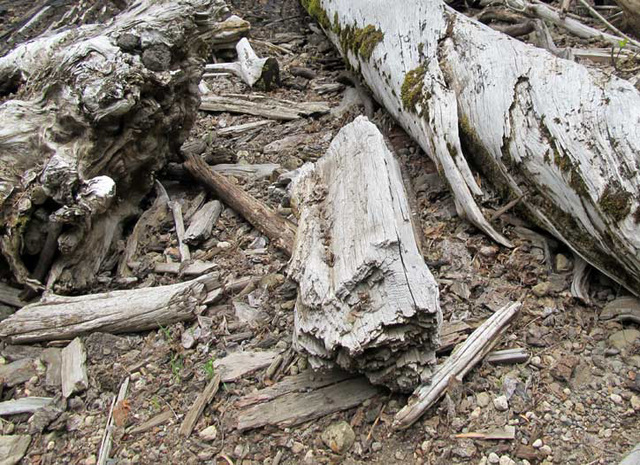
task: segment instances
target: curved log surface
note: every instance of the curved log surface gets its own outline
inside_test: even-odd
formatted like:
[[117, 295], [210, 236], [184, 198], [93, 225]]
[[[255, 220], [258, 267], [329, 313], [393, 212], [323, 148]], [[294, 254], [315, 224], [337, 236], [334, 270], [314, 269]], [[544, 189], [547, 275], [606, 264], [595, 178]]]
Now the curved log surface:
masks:
[[376, 97], [436, 163], [453, 191], [458, 209], [472, 222], [500, 243], [507, 245], [506, 240], [484, 219], [474, 197], [481, 193], [469, 170], [467, 159], [474, 161], [506, 198], [515, 198], [527, 194], [521, 203], [532, 219], [567, 244], [588, 262], [638, 295], [640, 291], [640, 180], [638, 173], [640, 146], [640, 92], [629, 82], [554, 56], [548, 52], [512, 39], [454, 11], [439, 0], [408, 0], [390, 16], [387, 2], [380, 0], [302, 0], [303, 5], [320, 23], [352, 67], [358, 70]]

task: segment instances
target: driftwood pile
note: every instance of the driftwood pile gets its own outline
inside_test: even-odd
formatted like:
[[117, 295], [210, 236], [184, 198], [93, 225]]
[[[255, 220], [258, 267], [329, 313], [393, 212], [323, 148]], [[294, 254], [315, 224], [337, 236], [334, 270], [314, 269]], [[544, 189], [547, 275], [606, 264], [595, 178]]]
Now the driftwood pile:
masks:
[[[465, 323], [443, 325], [438, 285], [424, 260], [400, 166], [379, 128], [363, 115], [343, 127], [319, 161], [281, 175], [279, 182], [287, 185], [295, 218], [287, 219], [228, 179], [227, 175], [272, 177], [278, 165], [208, 165], [198, 144], [183, 144], [198, 111], [259, 115], [265, 120], [222, 129], [227, 134], [246, 134], [277, 122], [329, 114], [326, 102], [296, 102], [257, 95], [212, 93], [200, 82], [203, 75], [231, 74], [251, 87], [261, 85], [267, 90], [280, 84], [278, 61], [257, 55], [246, 37], [251, 25], [235, 15], [222, 20], [228, 8], [219, 0], [141, 1], [133, 4], [109, 23], [51, 32], [22, 45], [0, 59], [1, 92], [15, 96], [0, 105], [0, 188], [1, 252], [22, 290], [0, 283], [0, 301], [20, 310], [0, 322], [0, 339], [10, 344], [73, 340], [63, 349], [51, 347], [0, 368], [0, 378], [11, 387], [32, 377], [37, 359], [47, 364], [47, 385], [67, 398], [88, 388], [84, 336], [95, 332], [126, 333], [157, 329], [179, 321], [198, 320], [198, 330], [206, 331], [207, 319], [200, 314], [232, 291], [252, 292], [255, 279], [222, 282], [215, 262], [193, 259], [193, 249], [207, 242], [225, 207], [232, 209], [289, 256], [288, 275], [297, 285], [293, 347], [324, 373], [294, 375], [236, 400], [236, 428], [242, 431], [267, 425], [289, 426], [357, 405], [381, 392], [373, 384], [415, 395], [395, 419], [395, 428], [408, 428], [442, 396], [451, 382], [460, 379], [482, 359], [497, 363], [527, 360], [520, 348], [488, 355], [522, 305], [512, 301], [475, 329]], [[380, 102], [432, 158], [454, 194], [457, 210], [495, 241], [509, 248], [512, 244], [482, 212], [478, 199], [484, 194], [468, 163], [474, 160], [501, 192], [509, 209], [520, 203], [529, 216], [584, 258], [576, 264], [575, 294], [586, 300], [587, 261], [635, 293], [640, 293], [640, 185], [637, 162], [640, 141], [634, 130], [640, 118], [640, 92], [630, 84], [510, 39], [466, 18], [439, 1], [408, 1], [391, 16], [382, 0], [302, 1]], [[293, 352], [258, 351], [231, 354], [215, 362], [216, 372], [183, 419], [180, 434], [187, 438], [223, 383], [265, 367], [268, 380], [292, 359]], [[73, 296], [92, 287], [104, 269], [113, 270], [119, 285], [135, 283], [138, 270], [179, 275], [180, 283]], [[180, 204], [155, 177], [172, 160], [166, 171], [195, 181], [216, 198], [207, 202], [204, 193], [190, 203]], [[174, 225], [177, 261], [148, 263], [141, 252], [148, 241], [164, 224]], [[58, 399], [35, 397], [0, 403], [0, 415], [61, 410]], [[109, 458], [116, 411], [127, 400], [128, 377], [114, 396], [97, 463]], [[210, 50], [236, 50], [237, 61], [203, 65]], [[29, 445], [28, 437], [15, 437], [3, 444], [20, 457]], [[155, 186], [155, 201], [140, 215], [141, 202]], [[462, 342], [451, 356], [436, 368], [436, 356]], [[151, 428], [171, 417], [165, 412], [138, 428]], [[196, 335], [184, 338], [182, 346], [192, 348]], [[128, 222], [138, 217], [127, 235]]]

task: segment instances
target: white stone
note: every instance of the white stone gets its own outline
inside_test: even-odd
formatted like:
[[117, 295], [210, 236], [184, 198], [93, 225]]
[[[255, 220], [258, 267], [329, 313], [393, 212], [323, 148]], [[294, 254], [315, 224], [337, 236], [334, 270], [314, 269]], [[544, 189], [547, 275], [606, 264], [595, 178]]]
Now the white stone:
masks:
[[498, 464], [500, 461], [500, 457], [495, 453], [493, 452], [489, 454], [488, 458], [488, 462], [491, 464]]
[[543, 445], [543, 443], [541, 439], [537, 439], [533, 442], [532, 447], [535, 447], [533, 448], [538, 449], [542, 447]]
[[213, 425], [211, 425], [199, 432], [199, 436], [202, 440], [207, 441], [214, 441], [217, 437], [217, 428]]
[[493, 400], [494, 407], [499, 411], [505, 411], [509, 409], [508, 402], [506, 396], [503, 395], [498, 397]]

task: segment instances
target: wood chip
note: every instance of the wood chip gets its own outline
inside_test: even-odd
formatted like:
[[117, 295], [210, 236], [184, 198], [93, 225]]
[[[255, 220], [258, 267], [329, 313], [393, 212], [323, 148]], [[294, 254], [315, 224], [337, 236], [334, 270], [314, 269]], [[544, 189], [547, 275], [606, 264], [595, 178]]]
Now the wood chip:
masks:
[[83, 344], [81, 338], [76, 338], [61, 351], [61, 380], [63, 397], [67, 398], [76, 393], [86, 390], [88, 387], [88, 379], [86, 363], [86, 352]]
[[130, 434], [137, 434], [149, 431], [165, 423], [175, 416], [171, 410], [166, 410], [161, 413], [153, 417], [139, 425], [135, 427], [130, 428], [127, 432]]
[[232, 382], [250, 373], [260, 369], [268, 367], [279, 354], [279, 351], [246, 351], [242, 352], [235, 352], [223, 358], [215, 360], [213, 365], [216, 372], [220, 374], [222, 382]]
[[0, 435], [0, 465], [16, 465], [24, 457], [31, 442], [31, 437], [28, 435]]

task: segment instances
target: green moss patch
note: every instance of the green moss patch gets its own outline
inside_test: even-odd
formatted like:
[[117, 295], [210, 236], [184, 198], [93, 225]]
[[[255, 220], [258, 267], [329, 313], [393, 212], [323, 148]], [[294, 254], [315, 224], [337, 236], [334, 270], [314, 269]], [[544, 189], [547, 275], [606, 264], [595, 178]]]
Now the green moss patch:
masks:
[[416, 113], [416, 106], [422, 100], [423, 96], [424, 79], [426, 72], [424, 65], [419, 66], [419, 67], [409, 71], [406, 75], [401, 88], [401, 99], [405, 110]]
[[621, 221], [626, 218], [630, 212], [632, 195], [623, 188], [618, 181], [611, 181], [606, 187], [598, 202], [603, 212], [612, 217], [617, 222]]

